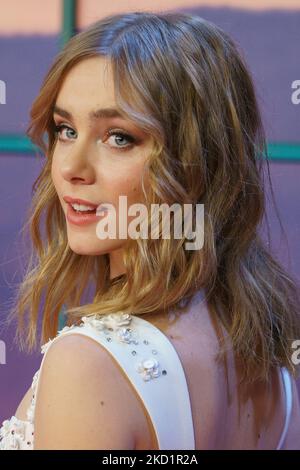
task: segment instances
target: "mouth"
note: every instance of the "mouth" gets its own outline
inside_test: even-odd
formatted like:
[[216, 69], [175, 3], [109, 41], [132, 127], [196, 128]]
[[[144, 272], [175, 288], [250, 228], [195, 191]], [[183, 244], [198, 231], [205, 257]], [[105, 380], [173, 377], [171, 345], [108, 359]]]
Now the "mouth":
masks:
[[66, 216], [69, 223], [81, 226], [97, 222], [104, 216], [106, 215], [107, 211], [99, 205], [100, 210], [96, 207], [93, 209], [75, 208], [78, 206], [72, 207], [75, 205], [68, 202], [67, 207], [67, 212]]

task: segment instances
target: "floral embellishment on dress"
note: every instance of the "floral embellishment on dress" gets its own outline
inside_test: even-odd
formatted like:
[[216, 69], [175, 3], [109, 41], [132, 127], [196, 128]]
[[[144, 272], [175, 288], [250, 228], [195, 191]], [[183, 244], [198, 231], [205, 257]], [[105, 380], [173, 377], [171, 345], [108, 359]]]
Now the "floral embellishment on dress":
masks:
[[80, 325], [78, 326], [81, 327], [86, 326], [90, 328], [95, 329], [99, 331], [103, 331], [105, 329], [105, 325], [103, 321], [103, 319], [99, 319], [95, 318], [95, 315], [90, 315], [92, 316], [86, 316], [82, 317], [82, 321]]
[[120, 328], [117, 333], [118, 338], [123, 342], [130, 344], [132, 342], [136, 344], [136, 342], [132, 329], [128, 328]]
[[[118, 313], [103, 315], [99, 317], [101, 318], [96, 318], [96, 315], [86, 316], [82, 317], [82, 322], [79, 326], [85, 326], [101, 331], [106, 335], [111, 335], [112, 332], [115, 333], [117, 339], [122, 342], [138, 344], [136, 335], [131, 328], [125, 328], [131, 323], [132, 319], [132, 315], [126, 313], [120, 312], [116, 312]], [[111, 341], [112, 337], [107, 337], [107, 341]]]
[[0, 429], [0, 449], [5, 450], [11, 449], [15, 450], [19, 450], [24, 448], [25, 444], [25, 429], [26, 423], [20, 420], [13, 415], [9, 420], [4, 420]]
[[10, 434], [11, 430], [11, 423], [12, 417], [11, 420], [4, 420], [2, 423], [2, 427], [0, 429], [0, 437], [2, 438], [6, 437]]
[[103, 315], [99, 317], [101, 318], [96, 318], [96, 315], [86, 316], [82, 317], [82, 322], [84, 323], [79, 326], [84, 324], [95, 328], [98, 330], [103, 331], [109, 329], [114, 330], [120, 327], [129, 325], [133, 317], [129, 314], [126, 314], [122, 312], [116, 312], [118, 313]]
[[141, 375], [144, 381], [148, 381], [161, 375], [159, 367], [159, 363], [155, 358], [151, 358], [142, 361], [138, 363], [137, 368], [137, 370]]

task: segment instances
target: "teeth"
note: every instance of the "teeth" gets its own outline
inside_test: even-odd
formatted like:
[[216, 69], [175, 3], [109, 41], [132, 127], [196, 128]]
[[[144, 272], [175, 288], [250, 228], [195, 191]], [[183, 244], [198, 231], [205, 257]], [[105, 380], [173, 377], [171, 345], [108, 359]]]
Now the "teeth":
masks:
[[75, 203], [71, 203], [72, 207], [76, 210], [79, 211], [83, 211], [94, 210], [94, 208], [89, 206], [84, 205]]

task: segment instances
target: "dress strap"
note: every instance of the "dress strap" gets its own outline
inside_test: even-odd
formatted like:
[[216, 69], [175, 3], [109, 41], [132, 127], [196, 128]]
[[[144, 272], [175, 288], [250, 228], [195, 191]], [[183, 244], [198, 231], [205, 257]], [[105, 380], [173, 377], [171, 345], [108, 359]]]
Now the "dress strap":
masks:
[[280, 450], [284, 442], [289, 426], [291, 417], [292, 409], [292, 383], [290, 374], [288, 370], [284, 367], [280, 369], [284, 387], [285, 393], [286, 412], [285, 419], [284, 427], [278, 444], [277, 446], [277, 450]]
[[[55, 338], [42, 346], [43, 358], [40, 369], [45, 358], [45, 354], [51, 344], [62, 334], [82, 334], [90, 337], [107, 349], [125, 372], [145, 407], [153, 424], [159, 448], [165, 450], [195, 450], [195, 444], [193, 423], [190, 399], [184, 370], [176, 350], [165, 334], [152, 324], [139, 316], [120, 313], [107, 315], [83, 317], [80, 325], [65, 326]], [[38, 376], [36, 385], [38, 388]]]

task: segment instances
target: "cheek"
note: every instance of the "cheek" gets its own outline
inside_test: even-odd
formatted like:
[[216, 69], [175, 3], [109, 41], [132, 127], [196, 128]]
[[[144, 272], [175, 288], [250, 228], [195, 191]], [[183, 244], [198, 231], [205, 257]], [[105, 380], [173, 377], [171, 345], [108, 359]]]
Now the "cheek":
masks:
[[[142, 187], [142, 183], [143, 167], [139, 165], [133, 168], [128, 168], [125, 170], [120, 168], [118, 172], [114, 177], [110, 174], [110, 175], [106, 180], [105, 186], [107, 191], [107, 194], [111, 194], [112, 198], [117, 202], [120, 195], [125, 195], [128, 199], [128, 203], [141, 202], [145, 199], [144, 198]], [[144, 184], [146, 189], [146, 176], [144, 176]]]
[[[128, 225], [137, 216], [133, 215], [129, 215], [128, 212], [129, 208], [135, 204], [144, 204], [145, 199], [142, 188], [142, 179], [143, 169], [139, 167], [135, 167], [128, 171], [120, 171], [113, 179], [110, 179], [110, 185], [107, 185], [107, 192], [110, 196], [110, 200], [116, 208], [117, 222], [117, 234], [119, 229], [119, 222], [121, 219], [123, 224], [126, 219]], [[120, 198], [120, 196], [126, 196], [126, 206], [122, 205], [125, 203]], [[101, 191], [104, 195], [106, 193]]]
[[142, 203], [144, 201], [144, 197], [142, 189], [142, 172], [133, 172], [122, 180], [119, 185], [119, 194], [127, 195], [128, 200], [128, 204], [138, 203]]

